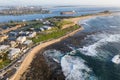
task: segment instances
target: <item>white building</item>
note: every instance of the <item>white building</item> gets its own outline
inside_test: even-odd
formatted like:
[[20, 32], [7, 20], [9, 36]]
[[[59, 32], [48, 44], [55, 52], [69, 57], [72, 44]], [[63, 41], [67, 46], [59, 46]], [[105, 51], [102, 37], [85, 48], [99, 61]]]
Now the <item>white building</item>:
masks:
[[31, 41], [33, 40], [26, 40], [23, 44], [29, 46], [30, 44], [31, 46], [33, 42]]
[[9, 52], [8, 56], [9, 58], [9, 59], [13, 60], [14, 59], [18, 56], [21, 51], [19, 48], [12, 48]]
[[8, 45], [0, 45], [0, 53], [5, 51], [9, 50], [10, 46]]
[[26, 42], [26, 37], [25, 36], [21, 36], [17, 38], [17, 42], [21, 43], [22, 44], [25, 40]]
[[17, 44], [15, 41], [11, 41], [10, 44], [11, 47], [15, 47]]
[[29, 31], [23, 32], [25, 31], [21, 31], [20, 30], [19, 35], [26, 36], [30, 33]]
[[47, 25], [52, 24], [48, 21], [43, 22], [44, 25]]
[[42, 28], [40, 28], [40, 31], [44, 31], [44, 29]]
[[28, 37], [31, 38], [35, 37], [36, 36], [36, 32], [31, 32], [33, 33], [30, 33]]
[[42, 27], [46, 30], [49, 30], [53, 28], [49, 26], [44, 26]]

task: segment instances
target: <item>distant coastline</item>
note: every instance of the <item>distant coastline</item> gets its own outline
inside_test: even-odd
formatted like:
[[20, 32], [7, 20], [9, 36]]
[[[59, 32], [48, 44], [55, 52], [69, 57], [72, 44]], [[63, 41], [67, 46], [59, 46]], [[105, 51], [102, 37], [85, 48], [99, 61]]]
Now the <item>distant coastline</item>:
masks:
[[49, 10], [45, 9], [41, 8], [43, 7], [37, 6], [31, 6], [25, 7], [21, 7], [17, 6], [19, 7], [15, 6], [17, 7], [9, 7], [0, 9], [0, 15], [15, 15], [13, 16], [19, 15], [32, 14], [42, 14], [49, 13]]

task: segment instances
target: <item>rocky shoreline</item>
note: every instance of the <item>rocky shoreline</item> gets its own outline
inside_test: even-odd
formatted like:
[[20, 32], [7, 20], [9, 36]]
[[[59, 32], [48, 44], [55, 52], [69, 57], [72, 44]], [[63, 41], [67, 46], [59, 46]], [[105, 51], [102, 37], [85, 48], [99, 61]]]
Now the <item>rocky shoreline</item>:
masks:
[[45, 48], [41, 50], [40, 51], [35, 57], [32, 62], [30, 66], [27, 70], [22, 76], [20, 80], [32, 80], [34, 77], [34, 80], [65, 80], [65, 77], [62, 71], [62, 69], [60, 63], [55, 62], [53, 59], [47, 56], [43, 56], [45, 55], [43, 53], [48, 50], [54, 50], [52, 49], [60, 51], [64, 53], [66, 53], [72, 51], [72, 49], [67, 46], [69, 44], [74, 45], [72, 46], [77, 47], [82, 39], [81, 38], [82, 36], [82, 38], [86, 35], [81, 35], [81, 37], [78, 35], [76, 36], [72, 36], [65, 39], [59, 42], [53, 44], [49, 46], [48, 46]]
[[[44, 51], [45, 51], [49, 49], [53, 49], [54, 46], [55, 48], [55, 44], [50, 45], [52, 46], [47, 47], [40, 51], [41, 52], [37, 54], [33, 60], [30, 66], [27, 70], [22, 76], [20, 80], [33, 80], [34, 77], [34, 80], [65, 80], [65, 77], [62, 71], [60, 64], [56, 62], [51, 58], [43, 55]], [[56, 47], [58, 44], [60, 43], [56, 44]]]

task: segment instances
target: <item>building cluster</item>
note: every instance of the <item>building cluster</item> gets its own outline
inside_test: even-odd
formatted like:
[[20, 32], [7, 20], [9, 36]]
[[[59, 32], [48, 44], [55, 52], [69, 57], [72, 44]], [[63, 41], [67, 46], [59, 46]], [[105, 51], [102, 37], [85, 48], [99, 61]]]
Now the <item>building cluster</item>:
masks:
[[40, 13], [49, 13], [49, 11], [50, 10], [44, 9], [41, 7], [32, 6], [30, 7], [8, 7], [10, 8], [0, 10], [0, 14], [7, 15], [14, 15], [27, 14]]
[[11, 31], [8, 33], [3, 35], [2, 33], [0, 36], [0, 54], [5, 53], [9, 54], [8, 55], [8, 58], [11, 60], [13, 60], [19, 56], [19, 55], [23, 54], [26, 50], [30, 48], [30, 45], [31, 47], [33, 43], [32, 38], [37, 37], [35, 36], [39, 33], [37, 32], [39, 31], [40, 32], [47, 30], [53, 29], [51, 28], [53, 27], [46, 25], [51, 23], [47, 21], [42, 23], [45, 25], [41, 27], [38, 29], [39, 30], [37, 31], [36, 32], [34, 28], [32, 30], [28, 31], [21, 31], [23, 30], [17, 31]]

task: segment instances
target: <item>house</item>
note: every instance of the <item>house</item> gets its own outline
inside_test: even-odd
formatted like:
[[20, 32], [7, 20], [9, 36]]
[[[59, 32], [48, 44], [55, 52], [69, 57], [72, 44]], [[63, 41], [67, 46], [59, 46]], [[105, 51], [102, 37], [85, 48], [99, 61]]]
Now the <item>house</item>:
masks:
[[29, 34], [28, 37], [31, 38], [35, 37], [36, 36], [36, 32], [33, 32]]
[[10, 32], [9, 35], [9, 40], [14, 41], [15, 41], [18, 35], [18, 32]]
[[19, 34], [21, 36], [29, 36], [27, 35], [31, 32], [25, 31], [27, 32], [20, 31]]
[[19, 43], [21, 43], [22, 44], [25, 40], [26, 42], [26, 37], [25, 36], [22, 36], [18, 37], [16, 41]]
[[10, 50], [8, 55], [9, 59], [13, 60], [14, 59], [18, 56], [21, 51], [19, 48], [14, 48], [10, 49]]
[[42, 27], [46, 30], [49, 30], [53, 28], [49, 26], [44, 26]]
[[10, 46], [8, 45], [0, 45], [0, 53], [4, 52], [9, 50]]
[[40, 31], [45, 31], [44, 28], [40, 28]]
[[14, 47], [18, 44], [14, 41], [10, 41], [10, 46], [12, 47]]
[[0, 42], [2, 42], [9, 37], [7, 36], [9, 35], [0, 35]]
[[16, 48], [18, 48], [22, 51], [27, 48], [27, 46], [23, 44], [18, 44]]
[[49, 25], [52, 24], [48, 21], [44, 21], [43, 24], [45, 25]]
[[9, 35], [10, 37], [14, 36], [18, 36], [18, 33], [16, 32], [10, 32]]
[[31, 46], [33, 44], [32, 40], [26, 40], [23, 44], [27, 46]]

